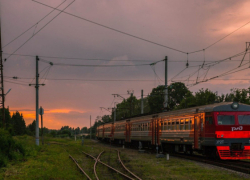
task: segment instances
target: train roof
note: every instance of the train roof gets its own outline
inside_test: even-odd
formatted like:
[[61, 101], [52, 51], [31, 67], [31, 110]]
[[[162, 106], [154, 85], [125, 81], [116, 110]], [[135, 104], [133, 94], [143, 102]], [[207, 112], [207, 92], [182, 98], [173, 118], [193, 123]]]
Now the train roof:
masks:
[[[208, 112], [212, 112], [217, 111], [215, 112], [226, 111], [226, 112], [229, 111], [233, 112], [240, 111], [249, 111], [250, 113], [250, 105], [245, 104], [241, 103], [231, 102], [221, 102], [219, 103], [215, 103], [207, 105], [197, 106], [194, 107], [177, 110], [170, 111], [157, 113], [149, 114], [145, 114], [141, 116], [126, 118], [125, 120], [117, 121], [115, 122], [118, 122], [130, 120], [139, 120], [139, 119], [147, 117], [152, 118], [156, 118], [159, 116], [173, 116], [178, 114], [183, 115], [189, 115], [197, 113]], [[111, 124], [114, 122], [110, 122], [103, 125]]]
[[166, 112], [161, 115], [167, 115], [184, 114], [191, 114], [205, 112], [210, 112], [217, 111], [215, 112], [226, 111], [250, 111], [250, 105], [242, 104], [244, 103], [228, 102], [219, 102], [221, 103], [217, 103], [206, 105], [198, 106], [190, 108], [183, 109]]

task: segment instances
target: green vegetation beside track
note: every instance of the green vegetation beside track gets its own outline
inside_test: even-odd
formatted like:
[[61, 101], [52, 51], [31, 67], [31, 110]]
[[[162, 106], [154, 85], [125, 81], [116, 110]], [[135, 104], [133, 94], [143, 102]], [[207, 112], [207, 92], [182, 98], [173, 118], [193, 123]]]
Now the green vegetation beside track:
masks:
[[[95, 161], [91, 158], [83, 154], [82, 151], [90, 154], [96, 157], [100, 152], [105, 151], [100, 160], [106, 163], [125, 173], [122, 167], [117, 160], [117, 153], [114, 149], [119, 149], [121, 153], [121, 158], [127, 168], [140, 177], [145, 180], [186, 179], [203, 179], [201, 180], [220, 179], [224, 180], [233, 179], [243, 179], [243, 177], [235, 173], [226, 170], [218, 169], [218, 168], [176, 158], [170, 157], [169, 161], [164, 158], [155, 158], [155, 154], [139, 153], [135, 150], [111, 147], [106, 144], [101, 143], [87, 139], [84, 140], [84, 146], [81, 145], [81, 140], [74, 141], [73, 139], [59, 138], [45, 138], [45, 144], [38, 147], [35, 144], [35, 139], [30, 136], [19, 136], [13, 138], [24, 147], [25, 154], [19, 158], [8, 161], [6, 167], [0, 167], [0, 179], [51, 179], [86, 179], [84, 175], [79, 170], [72, 160], [69, 158], [69, 154], [73, 157], [87, 174], [93, 179], [95, 179], [93, 167]], [[122, 176], [109, 170], [98, 162], [97, 169], [97, 174], [101, 180], [124, 179]]]

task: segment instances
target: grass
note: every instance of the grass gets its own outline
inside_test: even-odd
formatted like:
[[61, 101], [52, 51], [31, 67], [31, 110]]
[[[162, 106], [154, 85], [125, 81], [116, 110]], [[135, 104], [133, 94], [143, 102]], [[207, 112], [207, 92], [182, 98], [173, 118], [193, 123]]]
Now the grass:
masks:
[[[95, 161], [91, 158], [85, 155], [80, 151], [84, 151], [96, 157], [101, 151], [105, 150], [105, 153], [101, 157], [101, 161], [111, 165], [120, 171], [126, 173], [117, 160], [117, 154], [114, 147], [110, 147], [107, 145], [86, 140], [84, 142], [84, 146], [81, 146], [81, 140], [74, 141], [70, 139], [54, 138], [49, 138], [45, 139], [45, 145], [36, 146], [34, 138], [27, 136], [20, 137], [15, 137], [25, 146], [27, 154], [24, 159], [17, 161], [13, 161], [8, 164], [7, 167], [0, 169], [0, 179], [37, 179], [35, 180], [44, 179], [86, 179], [84, 175], [80, 172], [74, 163], [69, 157], [69, 154], [73, 156], [85, 172], [93, 179], [95, 179], [93, 167]], [[170, 157], [169, 162], [164, 158], [155, 158], [155, 155], [151, 154], [138, 154], [138, 152], [134, 150], [118, 148], [121, 152], [121, 158], [128, 169], [129, 169], [144, 180], [182, 179], [203, 179], [201, 180], [220, 179], [224, 180], [231, 179], [243, 179], [243, 177], [235, 173], [221, 169], [213, 168], [204, 166], [191, 161], [187, 161]], [[107, 168], [99, 163], [97, 166], [97, 173], [100, 179], [117, 180], [125, 178]], [[66, 145], [53, 144], [48, 142], [62, 143]]]

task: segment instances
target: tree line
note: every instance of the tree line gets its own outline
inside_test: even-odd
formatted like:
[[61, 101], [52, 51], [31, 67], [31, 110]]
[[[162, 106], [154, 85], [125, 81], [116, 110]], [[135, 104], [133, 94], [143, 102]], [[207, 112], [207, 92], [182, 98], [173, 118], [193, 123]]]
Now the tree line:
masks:
[[[235, 101], [250, 105], [250, 88], [246, 89], [236, 89], [238, 88], [231, 89], [229, 93], [225, 94], [218, 95], [217, 92], [214, 92], [208, 89], [201, 89], [194, 93], [189, 90], [184, 84], [180, 82], [169, 84], [168, 89], [168, 103], [167, 110], [174, 110], [186, 108], [203, 105], [211, 104], [217, 102], [231, 102]], [[26, 126], [24, 119], [22, 114], [17, 111], [11, 116], [8, 107], [5, 111], [6, 130], [8, 130], [11, 135], [21, 135], [26, 134], [34, 136], [35, 134], [36, 124], [35, 119], [33, 122]], [[161, 85], [157, 87], [152, 89], [151, 93], [148, 94], [148, 96], [143, 98], [143, 102], [144, 106], [143, 108], [144, 114], [156, 113], [163, 111], [164, 107], [164, 99], [165, 91], [164, 93], [165, 85]], [[137, 99], [133, 94], [129, 98], [125, 99], [120, 103], [116, 107], [116, 121], [122, 120], [128, 118], [132, 116], [136, 116], [141, 114], [141, 99]], [[84, 127], [80, 128], [81, 127], [73, 128], [68, 126], [64, 126], [57, 130], [50, 130], [44, 126], [43, 132], [54, 137], [71, 137], [75, 135], [84, 134], [90, 134], [90, 128]], [[93, 135], [96, 133], [96, 129], [98, 125], [105, 123], [112, 122], [114, 118], [114, 111], [109, 115], [97, 116], [94, 124], [91, 128], [91, 131]], [[1, 119], [0, 123], [0, 127], [3, 127]]]
[[[246, 89], [236, 89], [238, 88], [231, 89], [229, 93], [225, 94], [218, 95], [217, 92], [214, 92], [208, 89], [201, 89], [194, 93], [189, 90], [183, 83], [179, 82], [175, 82], [168, 86], [168, 103], [167, 110], [174, 110], [204, 105], [211, 104], [217, 102], [231, 102], [235, 101], [250, 105], [250, 98], [249, 96], [250, 92], [250, 88]], [[147, 97], [143, 98], [143, 102], [144, 106], [143, 108], [144, 114], [147, 114], [161, 112], [164, 110], [164, 106], [165, 86], [161, 84], [159, 87], [153, 88], [151, 92]], [[116, 121], [122, 120], [128, 118], [132, 116], [136, 116], [141, 114], [141, 99], [137, 99], [135, 96], [131, 95], [129, 98], [125, 99], [120, 103], [116, 107]], [[112, 122], [114, 117], [114, 110], [110, 115], [106, 115], [97, 117], [97, 121], [99, 121], [102, 123]]]

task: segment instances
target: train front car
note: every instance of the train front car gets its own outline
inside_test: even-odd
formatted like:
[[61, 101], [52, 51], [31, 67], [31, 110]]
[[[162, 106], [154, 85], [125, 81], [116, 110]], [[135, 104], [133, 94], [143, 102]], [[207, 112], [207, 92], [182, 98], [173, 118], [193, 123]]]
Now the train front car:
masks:
[[[213, 108], [213, 112], [211, 112], [212, 117], [213, 116], [215, 128], [215, 144], [217, 151], [218, 156], [219, 154], [220, 159], [229, 160], [250, 159], [250, 106], [248, 105], [236, 103], [230, 103], [230, 104], [218, 106]], [[205, 119], [209, 121], [209, 117]]]

